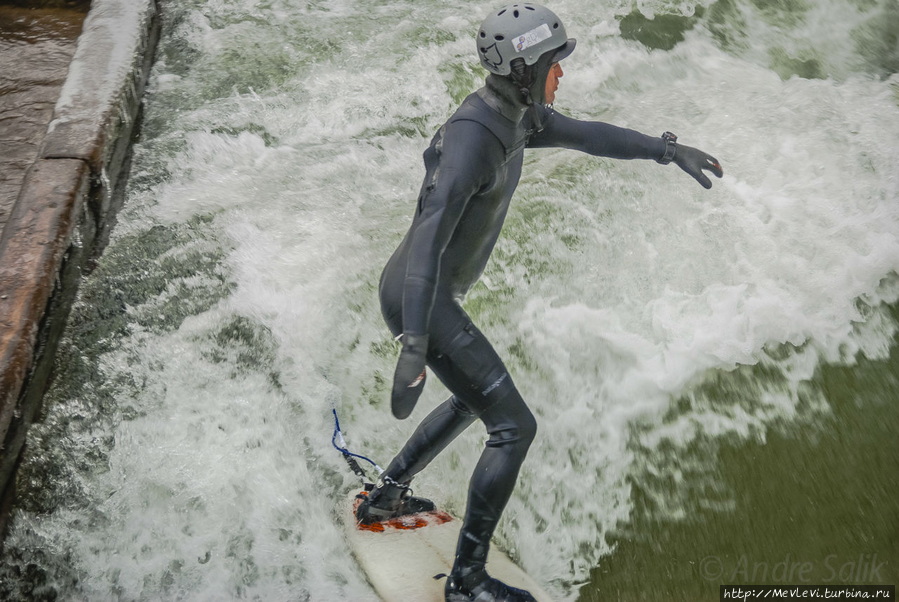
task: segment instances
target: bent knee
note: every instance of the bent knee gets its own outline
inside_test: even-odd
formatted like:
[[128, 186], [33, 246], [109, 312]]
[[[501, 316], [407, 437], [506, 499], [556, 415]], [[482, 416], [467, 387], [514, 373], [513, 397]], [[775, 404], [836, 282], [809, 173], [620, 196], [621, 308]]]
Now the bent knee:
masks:
[[537, 423], [535, 418], [528, 408], [523, 405], [513, 416], [508, 416], [493, 428], [488, 428], [489, 438], [486, 445], [490, 447], [498, 447], [508, 445], [514, 445], [526, 451], [536, 437], [537, 429]]

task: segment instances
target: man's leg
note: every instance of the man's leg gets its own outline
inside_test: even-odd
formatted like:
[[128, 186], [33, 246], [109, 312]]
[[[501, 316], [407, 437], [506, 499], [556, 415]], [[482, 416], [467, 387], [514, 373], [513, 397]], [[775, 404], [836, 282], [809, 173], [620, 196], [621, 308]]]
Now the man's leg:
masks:
[[[457, 576], [466, 578], [483, 570], [491, 537], [515, 486], [520, 468], [537, 431], [536, 422], [517, 390], [513, 389], [502, 399], [485, 410], [480, 417], [486, 426], [489, 438], [474, 471], [470, 482], [467, 508], [458, 544], [454, 572]], [[480, 576], [475, 575], [475, 584]]]
[[409, 481], [422, 470], [444, 449], [475, 420], [476, 415], [458, 401], [454, 395], [433, 410], [421, 423], [399, 453], [390, 463], [384, 473], [397, 482], [404, 483]]
[[[454, 394], [430, 413], [422, 422], [381, 476], [375, 488], [358, 508], [356, 513], [357, 519], [365, 523], [380, 521], [404, 514], [433, 509], [433, 505], [427, 500], [409, 497], [408, 486], [412, 478], [422, 470], [462, 432], [474, 421], [477, 415]], [[468, 339], [463, 329], [472, 322], [450, 295], [438, 295], [432, 313], [428, 365], [453, 393], [459, 387], [467, 393], [470, 389], [462, 374], [451, 373], [447, 361], [456, 347]], [[394, 335], [402, 331], [401, 314], [396, 308], [383, 307], [384, 318]], [[448, 374], [451, 380], [444, 379], [443, 374]], [[385, 297], [382, 290], [382, 303]]]
[[450, 397], [427, 416], [418, 427], [397, 456], [393, 459], [379, 479], [374, 489], [357, 509], [356, 514], [357, 519], [365, 524], [382, 521], [401, 515], [433, 510], [434, 504], [425, 498], [411, 497], [409, 484], [414, 476], [423, 469], [454, 439], [474, 421], [476, 416], [456, 401], [455, 397]]
[[537, 431], [536, 420], [526, 405], [498, 355], [482, 333], [469, 322], [447, 347], [447, 352], [429, 365], [455, 395], [456, 399], [477, 415], [485, 425], [489, 438], [470, 481], [467, 507], [457, 546], [454, 565], [446, 586], [447, 600], [472, 600], [480, 596], [487, 600], [495, 599], [526, 602], [533, 600], [529, 593], [508, 586], [489, 577], [485, 565], [491, 537], [515, 486], [520, 468]]

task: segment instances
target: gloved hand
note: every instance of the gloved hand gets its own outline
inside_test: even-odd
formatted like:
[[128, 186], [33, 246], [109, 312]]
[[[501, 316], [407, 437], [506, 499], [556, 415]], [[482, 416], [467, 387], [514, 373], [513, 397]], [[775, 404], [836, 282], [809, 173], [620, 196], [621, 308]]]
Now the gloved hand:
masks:
[[416, 335], [405, 333], [402, 338], [402, 348], [395, 371], [391, 402], [392, 414], [399, 419], [405, 419], [410, 415], [422, 392], [426, 378], [425, 364], [428, 341], [428, 334]]
[[717, 159], [695, 148], [687, 146], [681, 144], [677, 144], [676, 151], [672, 161], [687, 173], [696, 179], [704, 188], [709, 189], [712, 187], [712, 183], [702, 170], [708, 170], [720, 179], [723, 175], [723, 171]]

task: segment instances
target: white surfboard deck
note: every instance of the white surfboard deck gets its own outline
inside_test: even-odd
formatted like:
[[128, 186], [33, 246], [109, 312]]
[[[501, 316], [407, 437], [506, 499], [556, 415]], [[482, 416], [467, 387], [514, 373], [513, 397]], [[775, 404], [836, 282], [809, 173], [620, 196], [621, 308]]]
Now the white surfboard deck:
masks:
[[[427, 513], [396, 519], [383, 526], [383, 531], [371, 530], [356, 523], [354, 513], [356, 492], [352, 492], [344, 507], [344, 522], [350, 547], [374, 588], [384, 602], [444, 602], [445, 579], [434, 579], [437, 574], [449, 574], [453, 562], [457, 540], [462, 521], [444, 512]], [[512, 586], [527, 590], [540, 602], [552, 602], [550, 596], [531, 578], [502, 552], [491, 546], [487, 563], [488, 574]]]

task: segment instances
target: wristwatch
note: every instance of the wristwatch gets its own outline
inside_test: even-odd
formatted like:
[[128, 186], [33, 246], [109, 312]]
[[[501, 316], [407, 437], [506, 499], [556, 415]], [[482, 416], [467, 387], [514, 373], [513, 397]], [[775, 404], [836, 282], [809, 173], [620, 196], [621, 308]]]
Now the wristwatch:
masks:
[[659, 163], [665, 165], [669, 164], [674, 158], [676, 151], [676, 144], [677, 136], [669, 131], [667, 131], [662, 134], [661, 138], [665, 140], [666, 146], [663, 156], [656, 161]]

